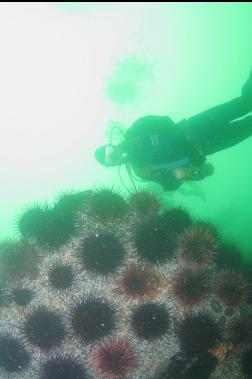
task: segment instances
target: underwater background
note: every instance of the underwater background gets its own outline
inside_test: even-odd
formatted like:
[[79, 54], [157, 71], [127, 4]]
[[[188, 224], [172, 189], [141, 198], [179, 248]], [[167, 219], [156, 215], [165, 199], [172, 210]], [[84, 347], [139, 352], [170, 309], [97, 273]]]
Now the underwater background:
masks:
[[[0, 240], [13, 235], [15, 227], [14, 221], [24, 206], [33, 202], [53, 199], [58, 192], [69, 188], [82, 189], [102, 184], [121, 186], [116, 168], [106, 169], [95, 162], [93, 154], [96, 147], [106, 142], [106, 130], [112, 125], [121, 125], [126, 129], [139, 117], [150, 114], [170, 116], [175, 122], [238, 96], [252, 66], [252, 38], [251, 27], [252, 7], [250, 3], [115, 3], [45, 3], [1, 4], [0, 21], [1, 43], [1, 87], [0, 91], [1, 105], [0, 123], [1, 127], [0, 154], [1, 161]], [[251, 138], [236, 146], [208, 157], [215, 167], [215, 174], [196, 184], [196, 189], [186, 184], [179, 191], [167, 194], [169, 198], [184, 205], [197, 215], [207, 217], [222, 226], [223, 232], [239, 244], [247, 256], [251, 253], [252, 235], [250, 230], [251, 216]]]
[[199, 182], [185, 184], [174, 192], [165, 192], [157, 185], [135, 181], [135, 190], [126, 171], [103, 167], [94, 160], [94, 149], [108, 141], [118, 142], [122, 137], [119, 130], [125, 130], [138, 118], [145, 115], [168, 115], [176, 122], [238, 96], [252, 66], [252, 35], [251, 31], [252, 7], [251, 3], [55, 3], [2, 3], [0, 7], [1, 87], [0, 91], [1, 109], [0, 120], [2, 135], [0, 141], [1, 192], [0, 201], [0, 377], [4, 379], [146, 379], [239, 379], [252, 377], [252, 285], [251, 262], [252, 247], [251, 224], [251, 137], [234, 147], [209, 156], [207, 160], [215, 166], [214, 175]]

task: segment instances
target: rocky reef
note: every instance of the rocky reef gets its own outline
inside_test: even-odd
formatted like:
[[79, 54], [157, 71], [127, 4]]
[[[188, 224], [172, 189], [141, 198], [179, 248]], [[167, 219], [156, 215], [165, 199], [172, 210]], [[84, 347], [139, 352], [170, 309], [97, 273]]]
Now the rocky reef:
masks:
[[17, 238], [0, 243], [0, 377], [6, 379], [84, 379], [88, 378], [107, 379], [208, 379], [226, 378], [231, 379], [252, 378], [252, 327], [251, 282], [249, 269], [238, 247], [222, 239], [218, 228], [207, 220], [199, 220], [192, 217], [187, 210], [166, 203], [159, 194], [145, 188], [132, 193], [126, 198], [113, 189], [101, 188], [79, 192], [65, 192], [60, 194], [52, 205], [38, 204], [27, 207], [16, 220]]

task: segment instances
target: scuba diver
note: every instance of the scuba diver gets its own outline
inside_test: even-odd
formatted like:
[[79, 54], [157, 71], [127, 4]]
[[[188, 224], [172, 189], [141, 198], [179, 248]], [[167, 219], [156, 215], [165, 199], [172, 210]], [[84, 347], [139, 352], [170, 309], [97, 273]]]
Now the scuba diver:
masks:
[[197, 181], [213, 174], [214, 170], [212, 164], [205, 161], [207, 156], [235, 145], [252, 135], [252, 116], [242, 117], [252, 111], [252, 69], [249, 78], [242, 87], [240, 96], [228, 102], [216, 106], [194, 116], [175, 123], [167, 116], [158, 116], [150, 115], [139, 118], [126, 130], [123, 141], [117, 145], [109, 144], [101, 146], [95, 150], [95, 157], [97, 161], [106, 167], [113, 167], [125, 164], [131, 176], [131, 169], [135, 175], [143, 181], [152, 181], [160, 184], [165, 191], [173, 191], [177, 189], [186, 181]]

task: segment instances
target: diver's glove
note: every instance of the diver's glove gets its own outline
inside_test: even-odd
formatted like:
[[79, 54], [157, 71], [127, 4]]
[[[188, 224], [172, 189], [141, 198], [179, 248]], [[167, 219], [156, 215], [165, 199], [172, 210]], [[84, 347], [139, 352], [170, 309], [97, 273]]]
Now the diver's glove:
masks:
[[241, 97], [247, 102], [252, 105], [252, 69], [251, 69], [249, 77], [245, 83], [242, 87], [241, 92]]

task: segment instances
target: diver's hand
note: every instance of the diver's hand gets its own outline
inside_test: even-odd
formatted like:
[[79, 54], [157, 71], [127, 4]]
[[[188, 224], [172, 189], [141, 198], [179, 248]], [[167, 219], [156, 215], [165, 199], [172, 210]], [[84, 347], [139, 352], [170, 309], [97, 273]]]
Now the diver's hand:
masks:
[[181, 185], [183, 182], [175, 177], [172, 171], [168, 171], [161, 169], [153, 171], [152, 170], [152, 174], [150, 180], [156, 182], [161, 185], [165, 192], [166, 191], [174, 191], [178, 189]]

